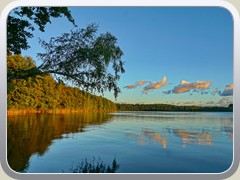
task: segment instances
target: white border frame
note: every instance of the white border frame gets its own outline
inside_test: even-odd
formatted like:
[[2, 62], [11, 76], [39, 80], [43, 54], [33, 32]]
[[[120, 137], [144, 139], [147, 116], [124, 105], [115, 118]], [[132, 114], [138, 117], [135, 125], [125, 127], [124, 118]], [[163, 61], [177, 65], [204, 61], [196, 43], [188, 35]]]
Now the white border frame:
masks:
[[[90, 179], [104, 179], [106, 180], [115, 178], [120, 180], [124, 178], [133, 179], [144, 179], [148, 178], [149, 180], [162, 178], [167, 179], [171, 179], [175, 178], [180, 179], [201, 179], [205, 178], [212, 179], [224, 179], [229, 177], [234, 174], [238, 167], [239, 161], [240, 143], [236, 139], [240, 134], [240, 126], [239, 122], [240, 112], [238, 109], [240, 106], [240, 73], [237, 71], [240, 66], [240, 23], [240, 19], [238, 11], [231, 3], [221, 0], [163, 0], [123, 0], [119, 1], [107, 0], [80, 0], [82, 1], [74, 0], [69, 1], [57, 0], [51, 1], [43, 0], [39, 1], [23, 0], [19, 0], [11, 3], [6, 6], [1, 14], [0, 25], [2, 32], [0, 38], [0, 49], [2, 50], [0, 53], [0, 82], [1, 86], [0, 101], [0, 109], [1, 119], [0, 132], [3, 138], [1, 139], [0, 144], [1, 165], [6, 174], [13, 178], [20, 179], [41, 179], [45, 178], [58, 179], [77, 179], [81, 178]], [[221, 7], [227, 9], [232, 14], [234, 27], [234, 40], [233, 51], [234, 55], [233, 80], [234, 85], [233, 102], [234, 106], [233, 115], [233, 133], [234, 150], [233, 151], [238, 153], [233, 153], [233, 162], [231, 167], [226, 171], [222, 173], [173, 173], [175, 174], [167, 173], [157, 173], [137, 174], [133, 173], [105, 174], [84, 174], [40, 173], [41, 174], [33, 173], [18, 173], [14, 171], [8, 166], [7, 159], [7, 149], [6, 145], [7, 141], [7, 137], [6, 133], [7, 129], [7, 68], [6, 56], [7, 48], [6, 44], [7, 30], [6, 23], [8, 15], [13, 9], [20, 6], [70, 6], [93, 7], [167, 7]]]

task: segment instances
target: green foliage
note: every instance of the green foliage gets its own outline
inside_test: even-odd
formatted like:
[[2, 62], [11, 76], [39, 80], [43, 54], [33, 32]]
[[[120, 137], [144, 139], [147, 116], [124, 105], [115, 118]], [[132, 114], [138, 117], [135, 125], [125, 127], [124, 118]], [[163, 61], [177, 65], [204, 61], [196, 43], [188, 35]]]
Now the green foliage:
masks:
[[8, 55], [7, 60], [7, 78], [8, 82], [11, 82], [11, 80], [18, 79], [28, 79], [29, 77], [33, 77], [36, 75], [41, 75], [42, 73], [37, 69], [34, 61], [29, 57], [22, 57], [21, 55], [17, 55], [11, 56], [13, 55]]
[[229, 107], [211, 107], [193, 106], [180, 106], [165, 104], [116, 104], [118, 112], [119, 111], [204, 111], [219, 112], [223, 112], [221, 111], [228, 112], [232, 112], [233, 110], [233, 109], [230, 104]]
[[[71, 82], [83, 90], [91, 92], [97, 92], [102, 93], [107, 90], [109, 91], [113, 90], [115, 98], [119, 95], [120, 89], [117, 85], [117, 81], [121, 78], [120, 77], [119, 73], [124, 73], [125, 71], [123, 67], [124, 63], [121, 59], [123, 53], [119, 46], [117, 46], [117, 40], [114, 36], [109, 33], [102, 34], [98, 36], [96, 35], [98, 26], [91, 24], [85, 29], [78, 29], [69, 33], [65, 33], [61, 36], [53, 38], [51, 38], [49, 42], [44, 41], [40, 41], [41, 45], [47, 51], [44, 53], [39, 53], [38, 56], [43, 62], [38, 68], [40, 70], [45, 73], [50, 73], [55, 75], [62, 80], [66, 80]], [[109, 66], [112, 66], [113, 73], [109, 70]]]
[[[119, 46], [117, 46], [117, 38], [108, 32], [97, 36], [97, 25], [91, 24], [85, 29], [77, 29], [68, 33], [64, 33], [62, 36], [51, 38], [49, 42], [40, 41], [41, 45], [46, 51], [45, 53], [39, 53], [38, 56], [42, 60], [42, 64], [38, 67], [18, 68], [18, 71], [9, 71], [8, 76], [8, 82], [10, 82], [14, 79], [25, 79], [39, 75], [53, 75], [62, 81], [69, 81], [83, 90], [93, 93], [98, 92], [103, 94], [106, 91], [113, 91], [116, 99], [121, 90], [116, 83], [120, 78], [120, 73], [124, 73], [125, 71], [123, 67], [124, 63], [121, 59], [123, 53]], [[68, 9], [64, 7], [22, 7], [14, 10], [8, 18], [7, 30], [8, 44], [8, 54], [20, 54], [21, 50], [25, 50], [30, 47], [26, 39], [33, 37], [32, 31], [34, 31], [36, 26], [43, 32], [47, 23], [51, 23], [50, 17], [55, 18], [65, 16], [75, 25], [74, 21]], [[110, 66], [113, 68], [110, 70]]]
[[45, 27], [47, 23], [51, 23], [51, 17], [56, 18], [64, 16], [66, 16], [68, 20], [74, 24], [75, 26], [74, 20], [71, 15], [70, 11], [65, 7], [20, 7], [22, 8], [17, 8], [13, 10], [13, 12], [9, 15], [7, 23], [7, 44], [8, 52], [10, 52], [16, 54], [20, 54], [21, 50], [25, 50], [29, 48], [30, 47], [27, 41], [28, 38], [32, 38], [34, 36], [31, 32], [35, 30], [34, 24], [38, 27], [40, 31], [44, 32], [45, 31]]
[[[43, 76], [39, 75], [32, 77], [27, 77], [24, 79], [14, 79], [10, 82], [8, 82], [8, 93], [7, 97], [8, 103], [8, 109], [18, 109], [25, 110], [23, 109], [40, 110], [48, 110], [65, 109], [72, 110], [95, 111], [114, 111], [116, 108], [115, 104], [107, 99], [102, 97], [93, 95], [77, 88], [71, 87], [65, 85], [61, 82], [56, 82], [49, 74]], [[20, 55], [8, 55], [8, 74], [17, 74], [21, 71], [32, 69], [36, 67], [34, 63], [31, 58], [27, 57], [24, 58]]]
[[69, 170], [73, 173], [114, 173], [119, 169], [119, 165], [114, 157], [112, 164], [111, 166], [107, 165], [99, 158], [97, 162], [94, 157], [92, 160], [93, 161], [90, 161], [86, 159], [79, 164], [75, 167], [73, 167]]

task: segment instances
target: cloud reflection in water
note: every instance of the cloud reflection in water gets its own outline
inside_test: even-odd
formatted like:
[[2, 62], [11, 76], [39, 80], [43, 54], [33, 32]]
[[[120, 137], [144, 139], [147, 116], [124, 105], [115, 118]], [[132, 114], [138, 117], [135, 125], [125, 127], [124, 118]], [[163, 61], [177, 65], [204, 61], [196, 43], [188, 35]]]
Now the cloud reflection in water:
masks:
[[185, 131], [181, 129], [174, 129], [173, 132], [175, 135], [181, 137], [182, 143], [198, 144], [202, 144], [211, 145], [212, 143], [212, 135], [210, 134], [199, 133], [195, 132], [191, 132]]
[[128, 137], [131, 137], [137, 139], [138, 144], [146, 144], [148, 140], [161, 144], [163, 149], [167, 148], [167, 141], [166, 137], [161, 135], [160, 133], [149, 130], [150, 129], [143, 128], [140, 134], [128, 133], [127, 134]]

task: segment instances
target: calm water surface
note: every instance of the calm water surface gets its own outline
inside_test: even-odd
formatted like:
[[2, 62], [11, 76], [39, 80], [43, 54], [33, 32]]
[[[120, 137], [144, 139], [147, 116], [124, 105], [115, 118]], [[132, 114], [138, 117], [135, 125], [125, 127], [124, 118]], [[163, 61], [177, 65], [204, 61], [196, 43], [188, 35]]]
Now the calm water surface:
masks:
[[225, 112], [218, 113], [214, 112], [121, 112], [112, 114], [92, 113], [54, 114], [44, 114], [22, 115], [8, 116], [7, 143], [7, 156], [10, 167], [14, 170], [19, 172], [34, 173], [53, 173], [70, 172], [70, 168], [78, 164], [84, 159], [101, 158], [106, 164], [110, 164], [115, 157], [120, 166], [117, 173], [217, 173], [225, 171], [231, 166], [233, 154], [233, 144], [232, 140], [233, 128], [233, 114]]

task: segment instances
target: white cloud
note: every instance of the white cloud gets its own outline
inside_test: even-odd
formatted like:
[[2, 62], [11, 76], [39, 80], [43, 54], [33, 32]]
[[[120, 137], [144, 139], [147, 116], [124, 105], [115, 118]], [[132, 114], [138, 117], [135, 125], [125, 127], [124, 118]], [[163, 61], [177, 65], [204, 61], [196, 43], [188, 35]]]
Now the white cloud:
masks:
[[232, 96], [233, 94], [233, 84], [228, 84], [230, 85], [226, 85], [224, 91], [221, 93], [219, 94], [222, 96]]
[[147, 94], [149, 90], [159, 89], [160, 88], [166, 85], [167, 83], [167, 79], [165, 75], [162, 80], [163, 81], [157, 82], [149, 83], [149, 85], [145, 86], [142, 91], [142, 93], [143, 93]]
[[213, 84], [209, 81], [200, 81], [192, 82], [188, 82], [184, 80], [182, 80], [179, 85], [175, 86], [173, 90], [171, 91], [174, 93], [178, 94], [188, 92], [192, 90], [195, 91], [199, 90], [203, 90], [208, 88]]
[[136, 85], [128, 85], [123, 88], [132, 89], [133, 89], [137, 87]]
[[148, 81], [142, 80], [140, 82], [139, 80], [136, 84], [139, 86], [142, 86], [143, 84], [148, 83]]
[[142, 80], [137, 82], [133, 85], [128, 85], [123, 88], [132, 89], [133, 89], [139, 86], [142, 86], [143, 84], [148, 83], [148, 81]]

